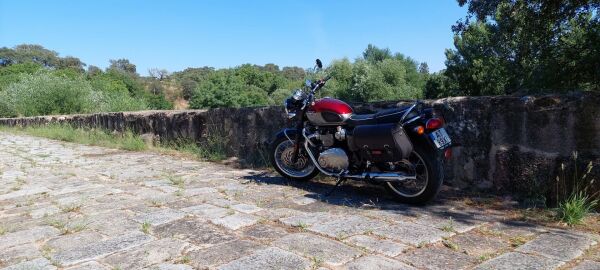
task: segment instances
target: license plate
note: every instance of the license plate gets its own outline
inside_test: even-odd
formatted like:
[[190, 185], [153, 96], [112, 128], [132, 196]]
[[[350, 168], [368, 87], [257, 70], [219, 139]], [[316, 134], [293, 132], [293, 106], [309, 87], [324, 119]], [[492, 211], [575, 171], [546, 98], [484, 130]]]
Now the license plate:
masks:
[[444, 128], [441, 128], [431, 133], [430, 136], [432, 140], [438, 149], [443, 149], [451, 145], [451, 140], [449, 136]]

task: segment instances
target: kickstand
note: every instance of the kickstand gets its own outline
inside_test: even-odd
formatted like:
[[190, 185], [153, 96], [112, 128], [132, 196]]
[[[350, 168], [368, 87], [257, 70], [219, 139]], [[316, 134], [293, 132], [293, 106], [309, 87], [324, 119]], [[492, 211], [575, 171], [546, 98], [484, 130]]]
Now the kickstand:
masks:
[[340, 176], [339, 176], [335, 185], [330, 191], [325, 194], [325, 197], [329, 197], [339, 186], [347, 180], [348, 179]]

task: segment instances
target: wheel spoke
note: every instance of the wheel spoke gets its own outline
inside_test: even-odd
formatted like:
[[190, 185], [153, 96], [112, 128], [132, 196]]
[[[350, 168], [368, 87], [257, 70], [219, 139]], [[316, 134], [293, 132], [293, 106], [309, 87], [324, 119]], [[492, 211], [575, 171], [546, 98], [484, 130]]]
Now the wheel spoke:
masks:
[[294, 164], [293, 160], [294, 150], [295, 148], [293, 143], [289, 140], [285, 140], [280, 143], [276, 148], [274, 152], [275, 163], [278, 168], [286, 174], [291, 177], [295, 177], [299, 178], [304, 177], [310, 174], [314, 169], [314, 165], [310, 161], [307, 156], [305, 152], [302, 148], [299, 149], [298, 158]]
[[424, 161], [422, 157], [417, 153], [413, 152], [407, 161], [411, 164], [408, 165], [410, 174], [415, 174], [416, 179], [405, 182], [399, 183], [388, 183], [388, 185], [392, 190], [394, 192], [404, 197], [414, 197], [419, 195], [424, 192], [427, 186], [429, 179], [429, 175]]

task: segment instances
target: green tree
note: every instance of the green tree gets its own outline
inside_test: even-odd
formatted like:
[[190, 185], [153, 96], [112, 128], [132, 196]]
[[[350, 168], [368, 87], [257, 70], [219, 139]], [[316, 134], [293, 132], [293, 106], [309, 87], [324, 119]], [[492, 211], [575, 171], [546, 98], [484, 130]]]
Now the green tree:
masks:
[[130, 73], [124, 72], [117, 69], [109, 68], [105, 73], [107, 77], [120, 81], [125, 84], [130, 95], [134, 97], [143, 97], [145, 93], [143, 84], [138, 80], [136, 76]]
[[459, 5], [468, 7], [468, 16], [453, 27], [455, 34], [455, 49], [446, 51], [446, 70], [444, 74], [457, 89], [452, 90], [455, 94], [472, 95], [486, 95], [575, 90], [573, 89], [594, 90], [600, 89], [600, 49], [598, 45], [600, 40], [599, 4], [598, 0], [567, 0], [563, 1], [521, 0], [495, 0], [491, 1], [459, 0]]
[[148, 70], [148, 72], [150, 76], [160, 81], [162, 81], [166, 79], [169, 75], [170, 74], [166, 69], [152, 68]]
[[49, 50], [40, 45], [30, 44], [22, 44], [16, 46], [12, 49], [4, 47], [0, 49], [0, 65], [5, 66], [13, 64], [33, 62], [42, 65], [46, 67], [55, 67], [58, 65], [59, 61], [58, 53], [54, 51]]
[[181, 80], [180, 84], [182, 91], [182, 95], [184, 99], [189, 100], [192, 96], [197, 86], [197, 82], [191, 79], [187, 78]]
[[66, 56], [68, 57], [60, 58], [58, 59], [57, 68], [62, 69], [72, 69], [80, 73], [86, 72], [85, 71], [84, 66], [86, 66], [86, 64], [84, 63], [78, 58], [70, 56]]
[[419, 66], [418, 69], [419, 73], [424, 74], [429, 74], [429, 68], [427, 63], [426, 62], [422, 62]]
[[381, 49], [371, 44], [367, 44], [369, 45], [363, 53], [363, 59], [373, 63], [376, 62], [380, 62], [384, 60], [392, 57], [392, 54], [389, 48]]
[[87, 74], [88, 78], [92, 78], [103, 73], [101, 69], [98, 67], [93, 65], [89, 65], [87, 70]]
[[109, 60], [110, 64], [109, 69], [112, 69], [132, 74], [136, 74], [136, 65], [132, 63], [127, 59], [121, 58], [123, 59], [119, 59], [113, 60], [114, 59]]
[[350, 101], [360, 101], [365, 102], [383, 100], [392, 100], [404, 98], [421, 98], [427, 75], [417, 71], [417, 62], [399, 53], [394, 54], [388, 49], [381, 49], [373, 45], [369, 45], [363, 53], [363, 58], [357, 60], [353, 63], [346, 59], [339, 60], [332, 63], [328, 70], [329, 74], [334, 78], [325, 89], [326, 95], [332, 95]]
[[281, 72], [284, 77], [285, 78], [289, 80], [295, 81], [299, 81], [303, 80], [306, 75], [306, 74], [305, 70], [299, 67], [283, 67]]
[[155, 95], [164, 94], [164, 90], [165, 90], [163, 86], [160, 82], [161, 81], [153, 80], [148, 86], [148, 90], [151, 94]]

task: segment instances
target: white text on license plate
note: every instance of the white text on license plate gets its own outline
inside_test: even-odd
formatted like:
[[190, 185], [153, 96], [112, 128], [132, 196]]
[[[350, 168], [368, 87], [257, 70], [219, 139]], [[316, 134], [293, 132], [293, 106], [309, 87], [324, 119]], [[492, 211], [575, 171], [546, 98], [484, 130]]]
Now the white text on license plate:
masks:
[[430, 134], [431, 138], [438, 149], [442, 149], [447, 147], [451, 145], [451, 140], [449, 136], [444, 128], [440, 128]]

